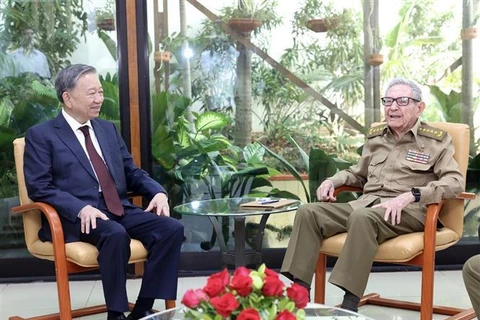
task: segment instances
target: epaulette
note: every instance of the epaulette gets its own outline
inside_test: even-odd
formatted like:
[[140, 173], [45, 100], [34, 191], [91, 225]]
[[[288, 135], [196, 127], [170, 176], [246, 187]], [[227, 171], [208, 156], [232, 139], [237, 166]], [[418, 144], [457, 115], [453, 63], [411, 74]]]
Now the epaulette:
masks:
[[430, 126], [423, 124], [422, 123], [418, 130], [417, 134], [421, 136], [423, 136], [434, 139], [440, 141], [442, 141], [447, 133], [446, 131]]
[[387, 127], [387, 125], [386, 124], [382, 124], [380, 125], [379, 125], [372, 127], [368, 130], [367, 138], [370, 138], [381, 135], [383, 132]]

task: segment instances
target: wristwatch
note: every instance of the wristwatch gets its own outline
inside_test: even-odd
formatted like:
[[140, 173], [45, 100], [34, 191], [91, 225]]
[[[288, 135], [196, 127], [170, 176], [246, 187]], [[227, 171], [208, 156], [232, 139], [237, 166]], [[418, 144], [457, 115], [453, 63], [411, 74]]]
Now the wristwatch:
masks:
[[411, 191], [413, 195], [415, 198], [415, 202], [419, 202], [420, 200], [421, 195], [420, 190], [416, 188], [412, 188]]

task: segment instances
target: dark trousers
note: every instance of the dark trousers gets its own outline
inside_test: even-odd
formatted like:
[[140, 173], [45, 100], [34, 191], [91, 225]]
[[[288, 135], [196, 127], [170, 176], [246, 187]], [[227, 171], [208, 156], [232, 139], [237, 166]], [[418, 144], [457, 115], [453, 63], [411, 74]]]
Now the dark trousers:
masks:
[[148, 251], [148, 259], [145, 266], [139, 297], [174, 300], [176, 299], [180, 250], [183, 239], [183, 226], [178, 220], [168, 217], [160, 217], [153, 213], [144, 211], [139, 208], [131, 208], [125, 207], [125, 216], [119, 217], [105, 212], [110, 220], [97, 219], [97, 227], [88, 234], [81, 234], [81, 241], [87, 242], [96, 246], [99, 252], [98, 261], [100, 268], [105, 299], [108, 310], [123, 312], [128, 310], [128, 302], [126, 288], [127, 267], [130, 256], [130, 238], [140, 240]]

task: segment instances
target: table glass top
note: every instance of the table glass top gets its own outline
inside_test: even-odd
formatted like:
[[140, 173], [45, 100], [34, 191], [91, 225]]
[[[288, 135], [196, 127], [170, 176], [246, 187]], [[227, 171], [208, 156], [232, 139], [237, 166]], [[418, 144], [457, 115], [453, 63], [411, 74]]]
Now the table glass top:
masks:
[[[306, 314], [305, 320], [312, 320], [316, 319], [323, 320], [375, 320], [366, 316], [346, 310], [327, 306], [319, 304], [310, 303], [304, 310]], [[155, 320], [184, 319], [183, 308], [177, 308], [175, 309], [171, 309], [159, 312], [149, 316], [141, 319], [142, 320]]]
[[174, 207], [174, 212], [185, 215], [212, 216], [243, 216], [258, 215], [280, 213], [292, 211], [296, 210], [301, 205], [301, 201], [295, 199], [295, 202], [288, 205], [277, 208], [269, 209], [263, 209], [241, 208], [240, 205], [248, 202], [257, 201], [262, 198], [221, 198], [223, 199], [201, 200], [179, 205]]

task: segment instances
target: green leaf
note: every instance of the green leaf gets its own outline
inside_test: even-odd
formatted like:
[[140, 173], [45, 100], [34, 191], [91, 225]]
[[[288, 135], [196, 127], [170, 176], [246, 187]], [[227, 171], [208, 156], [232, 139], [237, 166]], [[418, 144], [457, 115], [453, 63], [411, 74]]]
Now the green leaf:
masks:
[[287, 137], [290, 142], [296, 146], [300, 153], [302, 159], [306, 167], [307, 171], [309, 170], [309, 155], [306, 154], [306, 153], [298, 144], [291, 136], [292, 135], [288, 135], [288, 137]]
[[329, 177], [334, 175], [337, 171], [337, 166], [334, 160], [329, 156], [322, 150], [318, 148], [311, 148], [310, 153], [309, 187], [310, 191], [310, 198], [306, 198], [312, 202], [316, 201], [316, 190], [320, 184], [324, 180]]
[[297, 170], [286, 160], [282, 157], [271, 150], [266, 146], [260, 143], [265, 150], [273, 157], [280, 161], [284, 166], [301, 184], [304, 190], [307, 199], [309, 199], [309, 193], [302, 178]]
[[114, 61], [117, 61], [117, 48], [116, 44], [114, 40], [110, 38], [110, 36], [102, 30], [101, 29], [97, 29], [97, 33], [100, 39], [103, 41]]
[[257, 164], [262, 163], [265, 152], [265, 150], [260, 144], [256, 143], [252, 143], [245, 146], [243, 151], [244, 159], [248, 165], [253, 165]]
[[209, 111], [208, 111], [198, 116], [198, 117], [195, 121], [195, 127], [197, 131], [201, 132], [206, 130], [215, 129], [223, 129], [228, 123], [228, 118], [225, 114]]
[[269, 310], [269, 312], [268, 319], [270, 320], [274, 320], [276, 316], [277, 312], [277, 307], [274, 303]]
[[10, 121], [10, 119], [14, 106], [12, 102], [8, 99], [3, 99], [0, 103], [0, 126], [7, 126]]

